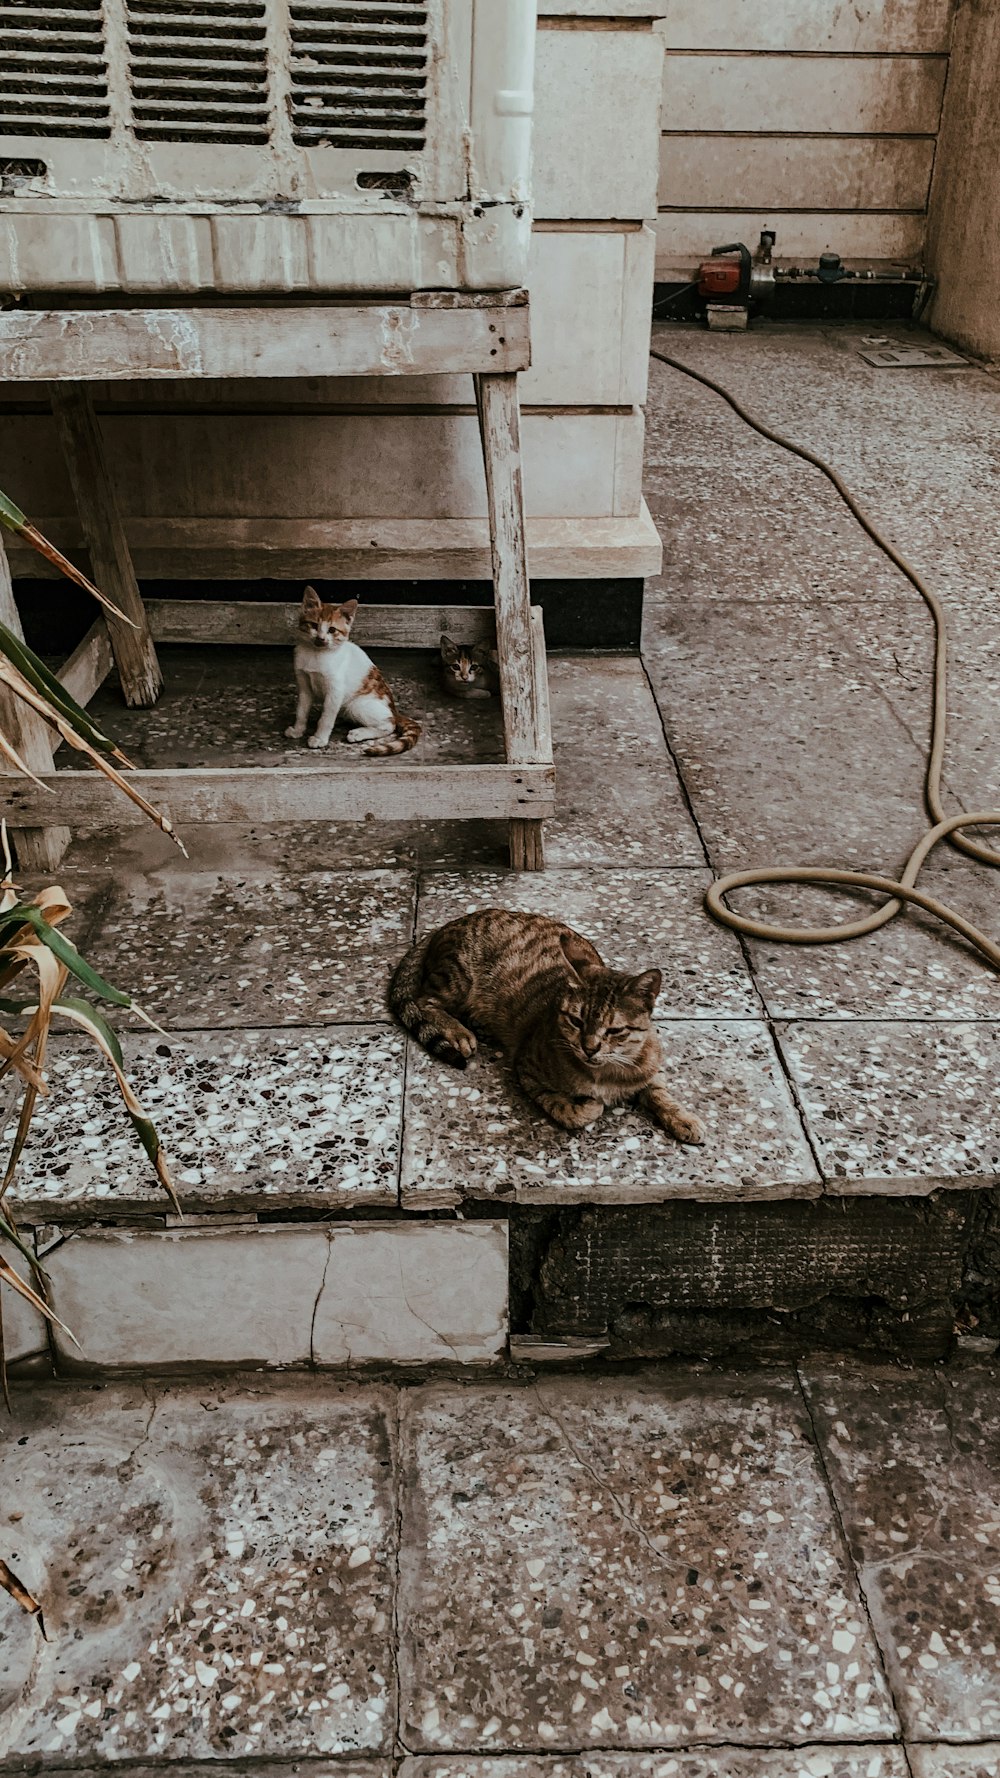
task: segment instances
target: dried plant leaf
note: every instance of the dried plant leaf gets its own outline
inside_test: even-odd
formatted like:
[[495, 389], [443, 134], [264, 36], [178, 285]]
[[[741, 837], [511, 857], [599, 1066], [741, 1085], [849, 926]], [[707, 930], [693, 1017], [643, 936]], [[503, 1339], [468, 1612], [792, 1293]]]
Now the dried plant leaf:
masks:
[[25, 1282], [10, 1264], [0, 1255], [0, 1280], [6, 1283], [23, 1297], [48, 1320], [62, 1331], [79, 1349], [79, 1344], [72, 1332], [54, 1313], [41, 1295]]
[[78, 704], [66, 690], [59, 679], [31, 649], [7, 627], [0, 623], [0, 650], [23, 675], [38, 693], [95, 746], [113, 756], [126, 766], [130, 763], [113, 740], [103, 734], [84, 707]]
[[7, 1592], [14, 1601], [26, 1613], [35, 1618], [43, 1638], [47, 1641], [41, 1606], [10, 1568], [6, 1562], [0, 1559], [0, 1588]]
[[67, 577], [90, 593], [110, 612], [133, 628], [138, 626], [85, 576], [28, 520], [26, 516], [9, 497], [0, 492], [0, 524], [18, 535], [55, 566]]

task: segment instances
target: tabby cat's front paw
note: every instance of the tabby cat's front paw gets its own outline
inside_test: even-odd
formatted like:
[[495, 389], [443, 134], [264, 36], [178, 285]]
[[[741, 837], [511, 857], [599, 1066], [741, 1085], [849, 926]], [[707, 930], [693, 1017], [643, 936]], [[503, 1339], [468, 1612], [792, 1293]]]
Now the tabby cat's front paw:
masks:
[[552, 1120], [567, 1130], [578, 1130], [587, 1128], [598, 1121], [605, 1107], [601, 1101], [593, 1099], [572, 1099], [555, 1096], [547, 1097], [538, 1101], [542, 1108]]
[[663, 1124], [681, 1143], [701, 1145], [706, 1141], [707, 1132], [705, 1124], [694, 1114], [679, 1112]]

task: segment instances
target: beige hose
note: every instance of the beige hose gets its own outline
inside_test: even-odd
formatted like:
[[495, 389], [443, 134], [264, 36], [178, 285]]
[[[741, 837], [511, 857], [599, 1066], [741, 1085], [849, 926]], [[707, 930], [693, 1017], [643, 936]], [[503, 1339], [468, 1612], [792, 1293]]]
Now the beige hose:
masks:
[[[989, 866], [1000, 867], [1000, 852], [965, 835], [964, 828], [1000, 827], [1000, 808], [946, 818], [940, 792], [947, 725], [947, 648], [944, 608], [916, 571], [882, 535], [838, 475], [822, 458], [753, 417], [720, 383], [667, 354], [652, 349], [651, 356], [716, 392], [756, 432], [822, 471], [870, 538], [905, 576], [926, 603], [936, 627], [930, 749], [925, 778], [925, 801], [933, 823], [913, 850], [899, 880], [877, 874], [815, 867], [763, 868], [733, 872], [715, 880], [706, 893], [706, 904], [713, 917], [734, 930], [767, 940], [803, 944], [838, 943], [871, 933], [895, 917], [906, 902], [920, 907], [959, 933], [992, 964], [1000, 969], [1000, 947], [976, 927], [941, 902], [915, 887], [917, 876], [927, 856], [944, 838], [965, 854]], [[868, 916], [833, 927], [793, 928], [740, 915], [725, 905], [725, 897], [743, 886], [780, 883], [804, 883], [861, 888], [882, 893], [892, 898]]]

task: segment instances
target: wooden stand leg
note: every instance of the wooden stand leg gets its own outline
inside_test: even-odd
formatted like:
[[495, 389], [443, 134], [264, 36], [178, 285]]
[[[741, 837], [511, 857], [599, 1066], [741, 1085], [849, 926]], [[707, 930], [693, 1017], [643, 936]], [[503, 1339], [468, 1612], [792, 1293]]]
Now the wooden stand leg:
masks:
[[[475, 376], [474, 380], [485, 471], [493, 572], [498, 658], [507, 760], [514, 764], [536, 763], [542, 759], [541, 718], [533, 669], [529, 585], [527, 569], [520, 450], [519, 413], [516, 372]], [[511, 866], [516, 870], [542, 870], [544, 866], [542, 822], [515, 818], [509, 824]]]
[[109, 633], [126, 703], [134, 707], [153, 706], [162, 690], [163, 682], [145, 610], [140, 595], [114, 487], [110, 476], [89, 390], [85, 384], [67, 382], [50, 384], [51, 405], [89, 552], [95, 582], [136, 625], [135, 630], [108, 614]]
[[[26, 764], [40, 775], [53, 772], [52, 731], [40, 717], [5, 687], [0, 687], [0, 725]], [[13, 830], [11, 836], [18, 866], [22, 870], [48, 871], [57, 867], [71, 837], [70, 828], [58, 827]], [[0, 621], [19, 638], [23, 640], [23, 631], [13, 596], [9, 566], [5, 550], [0, 540]]]

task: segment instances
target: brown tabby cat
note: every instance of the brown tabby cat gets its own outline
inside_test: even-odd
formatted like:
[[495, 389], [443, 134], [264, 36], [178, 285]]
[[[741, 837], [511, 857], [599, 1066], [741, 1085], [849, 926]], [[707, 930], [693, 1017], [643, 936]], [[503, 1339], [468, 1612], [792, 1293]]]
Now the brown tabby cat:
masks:
[[607, 1107], [636, 1101], [658, 1124], [685, 1143], [704, 1141], [702, 1122], [681, 1108], [668, 1092], [660, 1041], [651, 1020], [662, 979], [659, 969], [631, 975], [607, 969], [592, 943], [560, 922], [540, 915], [488, 908], [452, 921], [419, 940], [398, 964], [389, 988], [389, 1007], [403, 1026], [434, 1054], [462, 1069], [477, 1050], [475, 1031], [502, 1047], [525, 1093], [560, 1126], [575, 1131], [596, 1123]]
[[500, 689], [497, 651], [485, 645], [466, 646], [455, 643], [443, 633], [440, 639], [441, 680], [445, 694], [458, 699], [482, 699], [497, 695]]

